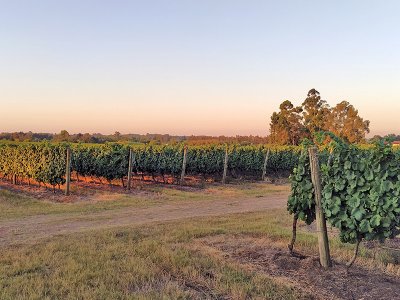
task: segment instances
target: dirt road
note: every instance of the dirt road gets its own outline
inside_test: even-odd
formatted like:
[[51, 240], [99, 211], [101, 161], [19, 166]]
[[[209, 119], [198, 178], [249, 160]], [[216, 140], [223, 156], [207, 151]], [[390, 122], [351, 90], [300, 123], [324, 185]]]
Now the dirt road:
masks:
[[146, 224], [156, 222], [163, 222], [194, 217], [213, 216], [245, 212], [250, 212], [285, 207], [287, 199], [287, 194], [281, 193], [258, 198], [249, 198], [241, 200], [224, 199], [200, 201], [196, 201], [181, 203], [164, 204], [157, 206], [146, 208], [128, 208], [106, 211], [98, 213], [81, 214], [38, 215], [14, 220], [0, 221], [0, 247], [24, 243], [33, 243], [41, 239], [50, 237], [61, 234], [66, 234], [84, 231], [86, 230], [108, 228], [116, 226], [135, 225]]

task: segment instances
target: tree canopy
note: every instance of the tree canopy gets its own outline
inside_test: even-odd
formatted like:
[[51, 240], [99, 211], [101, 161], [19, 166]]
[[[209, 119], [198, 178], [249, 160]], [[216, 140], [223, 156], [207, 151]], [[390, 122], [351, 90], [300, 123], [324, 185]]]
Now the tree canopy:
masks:
[[306, 99], [302, 102], [301, 106], [294, 106], [289, 100], [285, 100], [280, 106], [278, 112], [274, 112], [271, 117], [270, 130], [270, 141], [274, 143], [285, 145], [298, 145], [303, 138], [311, 138], [315, 132], [322, 130], [329, 131], [351, 143], [356, 143], [365, 140], [366, 133], [369, 133], [369, 126], [370, 122], [360, 117], [356, 108], [347, 101], [343, 101], [339, 103], [334, 107], [330, 107], [326, 101], [322, 99], [319, 92], [315, 89], [311, 89], [307, 94]]

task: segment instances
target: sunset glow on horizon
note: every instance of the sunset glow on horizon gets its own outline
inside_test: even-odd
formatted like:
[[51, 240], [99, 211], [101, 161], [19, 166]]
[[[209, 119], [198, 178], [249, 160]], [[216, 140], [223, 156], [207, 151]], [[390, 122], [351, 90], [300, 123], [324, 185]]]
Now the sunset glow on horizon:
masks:
[[30, 1], [3, 1], [0, 16], [0, 132], [26, 131], [55, 133], [65, 129], [71, 133], [159, 133], [175, 135], [268, 135], [270, 115], [278, 109], [281, 102], [287, 99], [299, 106], [311, 88], [316, 88], [332, 107], [342, 100], [347, 100], [358, 109], [361, 117], [370, 121], [371, 136], [377, 134], [400, 133], [400, 39], [399, 1], [388, 1], [383, 4], [373, 1], [343, 1], [332, 4], [313, 2], [237, 1], [48, 1], [37, 3]]

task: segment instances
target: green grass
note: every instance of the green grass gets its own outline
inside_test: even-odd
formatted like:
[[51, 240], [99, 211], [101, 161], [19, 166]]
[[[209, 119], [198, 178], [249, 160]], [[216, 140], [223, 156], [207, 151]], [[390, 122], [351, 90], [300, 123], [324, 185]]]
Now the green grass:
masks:
[[[113, 192], [97, 191], [94, 195], [92, 191], [82, 200], [72, 203], [55, 202], [40, 200], [30, 196], [5, 190], [0, 190], [0, 220], [11, 219], [42, 214], [64, 214], [68, 213], [77, 214], [83, 214], [129, 207], [148, 207], [165, 203], [173, 203], [185, 201], [216, 201], [228, 197], [233, 200], [238, 200], [258, 196], [264, 196], [273, 193], [280, 193], [288, 190], [288, 186], [279, 186], [255, 183], [247, 185], [211, 185], [203, 189], [180, 190], [175, 187], [167, 187], [160, 185], [152, 185], [141, 187], [141, 190], [130, 194]], [[81, 194], [86, 194], [85, 190], [79, 190], [74, 188], [72, 193]]]

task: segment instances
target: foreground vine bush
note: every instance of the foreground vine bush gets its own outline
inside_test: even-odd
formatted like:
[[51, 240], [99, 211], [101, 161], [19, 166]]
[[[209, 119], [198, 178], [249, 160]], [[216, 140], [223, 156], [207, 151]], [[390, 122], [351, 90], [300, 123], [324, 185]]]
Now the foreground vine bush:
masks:
[[[323, 189], [322, 194], [322, 203], [326, 219], [334, 227], [339, 229], [341, 242], [357, 243], [357, 247], [362, 240], [378, 240], [383, 241], [388, 238], [393, 238], [399, 234], [400, 220], [400, 152], [396, 150], [388, 143], [382, 142], [370, 147], [361, 149], [353, 145], [347, 145], [336, 139], [330, 146], [329, 160], [326, 151], [322, 153], [322, 160], [320, 157], [321, 172]], [[310, 167], [308, 157], [305, 150], [300, 157], [298, 166], [294, 170], [291, 177], [292, 192], [288, 200], [288, 210], [296, 218], [303, 220], [308, 224], [314, 222], [315, 214], [314, 189], [311, 182]]]
[[380, 143], [373, 149], [361, 151], [353, 146], [335, 148], [332, 153], [332, 164], [327, 166], [323, 170], [323, 205], [326, 217], [330, 224], [340, 230], [340, 237], [343, 242], [355, 243], [362, 240], [378, 240], [382, 241], [387, 238], [393, 238], [399, 233], [400, 219], [400, 161], [390, 145]]

